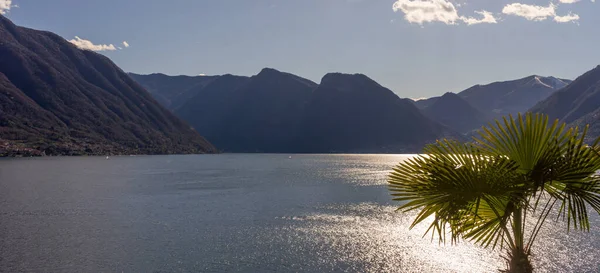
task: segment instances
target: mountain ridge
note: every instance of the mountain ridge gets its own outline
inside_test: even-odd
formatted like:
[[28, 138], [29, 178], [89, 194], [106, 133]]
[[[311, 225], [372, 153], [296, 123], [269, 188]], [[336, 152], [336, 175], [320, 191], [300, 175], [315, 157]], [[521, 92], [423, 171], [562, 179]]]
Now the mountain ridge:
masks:
[[[400, 98], [393, 92], [363, 74], [329, 73], [323, 76], [319, 84], [293, 74], [270, 68], [265, 68], [252, 77], [234, 76], [222, 76], [208, 85], [194, 97], [175, 111], [177, 115], [187, 121], [197, 130], [225, 152], [370, 152], [416, 151], [427, 142], [443, 136], [461, 137], [457, 133], [425, 117], [409, 100]], [[385, 134], [382, 120], [386, 120], [397, 127], [406, 127], [402, 132], [395, 128], [393, 130], [395, 138], [376, 135]], [[376, 129], [350, 130], [350, 124], [366, 128], [372, 124]], [[400, 113], [391, 119], [380, 113], [385, 109], [391, 113]], [[423, 126], [411, 125], [416, 131], [407, 133], [408, 126], [419, 121]], [[412, 134], [426, 137], [408, 138], [404, 136]], [[336, 129], [329, 128], [337, 124], [344, 124]], [[390, 110], [397, 107], [405, 110]], [[364, 139], [362, 141], [350, 140], [360, 138]], [[373, 145], [366, 147], [372, 139]], [[412, 122], [409, 117], [419, 120]], [[409, 142], [402, 144], [404, 138]], [[337, 146], [336, 142], [346, 144]], [[365, 111], [369, 107], [374, 111]], [[324, 125], [328, 121], [330, 125]]]
[[459, 132], [466, 133], [479, 128], [489, 121], [489, 117], [472, 106], [458, 95], [454, 93], [448, 92], [441, 96], [430, 105], [422, 109], [425, 114], [432, 119], [437, 121], [442, 124]]
[[[485, 125], [488, 121], [500, 118], [503, 116], [514, 115], [528, 111], [530, 108], [540, 101], [546, 99], [554, 93], [568, 85], [572, 81], [551, 76], [547, 77], [536, 75], [531, 75], [520, 79], [505, 81], [498, 81], [487, 84], [478, 84], [468, 88], [456, 94], [469, 105], [462, 105], [468, 109], [472, 107], [476, 110], [470, 110], [471, 114], [463, 113], [463, 115], [454, 115], [456, 120], [451, 120], [449, 117], [453, 115], [457, 107], [438, 105], [435, 110], [437, 114], [430, 113], [430, 116], [442, 124], [452, 124], [449, 126], [464, 133], [470, 131], [469, 127], [476, 128]], [[418, 107], [425, 112], [431, 112], [434, 106], [441, 97], [433, 97], [427, 99], [419, 100], [412, 102]], [[478, 115], [476, 119], [470, 115]], [[477, 126], [474, 126], [478, 123], [482, 123]], [[461, 109], [463, 112], [468, 110]], [[466, 124], [472, 124], [468, 127]]]
[[375, 151], [388, 153], [393, 152], [416, 152], [424, 145], [446, 136], [459, 137], [446, 128], [428, 119], [408, 100], [399, 98], [395, 93], [379, 84], [365, 75], [359, 74], [327, 73], [323, 78], [319, 86], [314, 92], [308, 104], [303, 126], [306, 137], [305, 151], [314, 152], [324, 151], [329, 152], [364, 152]]
[[0, 155], [30, 154], [35, 155], [126, 154], [193, 153], [216, 152], [215, 148], [187, 125], [157, 103], [147, 91], [132, 79], [106, 57], [91, 51], [81, 50], [54, 33], [17, 26], [0, 14], [0, 92], [4, 94], [0, 98]]
[[590, 133], [589, 138], [600, 137], [600, 65], [579, 76], [570, 84], [546, 99], [538, 103], [529, 110], [532, 112], [547, 114], [551, 119], [558, 119], [569, 124], [581, 127], [590, 124]]

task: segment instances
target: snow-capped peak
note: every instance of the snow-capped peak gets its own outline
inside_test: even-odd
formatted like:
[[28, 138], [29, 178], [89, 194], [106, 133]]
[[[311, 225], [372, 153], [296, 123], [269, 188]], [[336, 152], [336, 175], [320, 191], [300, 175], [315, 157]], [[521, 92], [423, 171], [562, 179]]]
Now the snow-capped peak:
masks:
[[551, 85], [552, 85], [557, 89], [563, 88], [564, 86], [568, 85], [568, 83], [562, 80], [551, 76], [551, 77], [546, 78], [551, 81]]
[[553, 89], [554, 89], [554, 87], [550, 85], [545, 83], [541, 80], [539, 76], [535, 76], [535, 79], [536, 83], [547, 87]]
[[562, 80], [559, 79], [551, 76], [552, 77], [545, 77], [535, 76], [534, 79], [535, 83], [553, 89], [559, 89], [567, 85], [567, 83]]

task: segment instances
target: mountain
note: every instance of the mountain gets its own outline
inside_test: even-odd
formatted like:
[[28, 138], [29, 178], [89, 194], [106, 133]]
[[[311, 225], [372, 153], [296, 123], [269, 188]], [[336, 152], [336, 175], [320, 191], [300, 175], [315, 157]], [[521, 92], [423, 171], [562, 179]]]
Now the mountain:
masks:
[[[564, 87], [571, 82], [570, 80], [560, 79], [553, 77], [543, 77], [535, 75], [516, 80], [490, 83], [486, 85], [475, 85], [457, 94], [471, 105], [481, 112], [492, 118], [499, 118], [511, 114], [523, 113], [540, 101], [546, 98], [556, 91]], [[439, 97], [431, 98], [413, 102], [421, 109], [431, 106]]]
[[516, 114], [525, 112], [537, 103], [546, 98], [556, 91], [566, 86], [571, 81], [559, 79], [552, 77], [541, 77], [536, 75], [512, 81], [497, 82], [486, 85], [476, 85], [459, 93], [459, 96], [477, 109], [485, 113], [494, 118], [498, 118], [510, 114]]
[[413, 100], [413, 104], [420, 109], [424, 109], [434, 104], [440, 97], [430, 97], [432, 98], [421, 99], [414, 101], [416, 100]]
[[265, 68], [258, 74], [250, 78], [228, 75], [223, 76], [209, 84], [193, 98], [176, 110], [176, 114], [188, 122], [218, 147], [224, 151], [235, 152], [287, 152], [294, 151], [296, 145], [293, 141], [298, 132], [305, 105], [317, 84], [309, 80], [273, 69]]
[[132, 73], [128, 73], [130, 77], [143, 86], [147, 91], [151, 93], [154, 98], [165, 107], [171, 110], [177, 109], [194, 96], [207, 85], [219, 77], [217, 76], [170, 76], [158, 73], [147, 75], [143, 75]]
[[453, 93], [447, 93], [433, 101], [431, 104], [423, 109], [423, 113], [430, 118], [458, 132], [466, 133], [475, 129], [479, 129], [489, 121], [487, 115], [476, 109], [458, 95]]
[[306, 108], [301, 133], [298, 140], [302, 152], [382, 152], [387, 153], [418, 152], [424, 144], [432, 142], [439, 138], [454, 135], [448, 129], [432, 121], [426, 117], [414, 106], [410, 100], [400, 98], [390, 90], [380, 85], [363, 74], [346, 74], [332, 73], [324, 76], [318, 88], [314, 91]]
[[546, 99], [534, 106], [530, 111], [548, 114], [551, 119], [558, 119], [573, 125], [584, 126], [590, 123], [590, 135], [594, 137], [600, 136], [600, 66], [597, 67], [580, 76], [570, 84]]
[[[239, 90], [251, 79], [248, 77], [229, 75], [223, 75], [212, 82], [202, 89], [201, 93], [190, 99], [183, 105], [176, 110], [175, 114], [180, 117], [189, 122], [196, 130], [200, 132], [210, 140], [217, 141], [221, 140], [220, 136], [222, 131], [230, 124], [227, 121], [230, 117], [232, 111], [238, 104], [242, 103]], [[220, 149], [229, 150], [228, 146], [222, 147], [223, 143], [219, 143]]]
[[277, 153], [288, 152], [311, 153], [348, 152], [418, 152], [424, 144], [432, 142], [439, 138], [448, 137], [461, 138], [458, 134], [426, 117], [408, 99], [401, 99], [391, 91], [365, 76], [359, 74], [353, 75], [334, 73], [325, 75], [319, 85], [309, 80], [270, 68], [265, 68], [255, 76], [249, 77], [226, 75], [217, 77], [197, 92], [195, 96], [175, 110], [175, 114], [185, 120], [210, 141], [225, 152], [266, 152]]
[[133, 80], [106, 57], [96, 53], [79, 49], [56, 34], [16, 26], [6, 18], [0, 15], [0, 155], [41, 155], [124, 154], [214, 153], [215, 148], [188, 125], [159, 105], [146, 90]]

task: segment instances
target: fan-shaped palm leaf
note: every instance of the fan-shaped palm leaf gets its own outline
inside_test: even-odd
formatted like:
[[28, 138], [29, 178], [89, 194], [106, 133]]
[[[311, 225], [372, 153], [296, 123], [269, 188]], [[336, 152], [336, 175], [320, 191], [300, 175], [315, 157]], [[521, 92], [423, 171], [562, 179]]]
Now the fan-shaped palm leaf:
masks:
[[434, 220], [430, 227], [430, 231], [437, 232], [441, 241], [445, 239], [446, 228], [450, 229], [451, 236], [454, 242], [460, 237], [474, 240], [484, 245], [495, 244], [504, 236], [505, 228], [509, 213], [506, 213], [523, 189], [524, 184], [512, 183], [518, 179], [515, 163], [503, 157], [492, 157], [484, 155], [475, 147], [470, 144], [462, 144], [450, 141], [441, 141], [436, 144], [426, 147], [425, 154], [406, 160], [396, 167], [390, 177], [390, 188], [396, 201], [409, 201], [399, 209], [406, 211], [421, 209], [412, 226], [422, 222], [432, 215]]
[[[411, 228], [431, 217], [433, 221], [428, 230], [438, 235], [440, 242], [445, 242], [446, 234], [450, 234], [453, 243], [460, 238], [468, 239], [485, 246], [507, 243], [514, 257], [526, 257], [542, 226], [557, 204], [559, 205], [558, 217], [567, 221], [568, 228], [589, 230], [588, 205], [600, 214], [600, 178], [596, 173], [600, 168], [599, 140], [589, 146], [584, 143], [587, 128], [580, 134], [577, 128], [566, 129], [566, 124], [555, 121], [550, 125], [547, 116], [528, 114], [515, 119], [511, 116], [482, 129], [474, 143], [461, 144], [453, 141], [440, 141], [426, 147], [423, 154], [402, 162], [394, 168], [389, 178], [389, 186], [395, 201], [405, 202], [399, 209], [405, 211], [420, 210]], [[537, 212], [537, 223], [531, 228], [528, 241], [525, 245], [526, 218], [529, 213]], [[531, 270], [530, 262], [513, 259], [509, 268], [520, 268], [527, 272]]]

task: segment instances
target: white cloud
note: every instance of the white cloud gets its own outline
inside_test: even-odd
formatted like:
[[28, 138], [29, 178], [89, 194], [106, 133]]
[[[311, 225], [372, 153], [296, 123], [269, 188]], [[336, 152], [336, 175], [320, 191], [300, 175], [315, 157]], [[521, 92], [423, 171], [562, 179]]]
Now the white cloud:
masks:
[[569, 15], [561, 16], [555, 16], [553, 20], [559, 23], [565, 23], [574, 21], [578, 21], [580, 19], [579, 15], [571, 13], [567, 14]]
[[0, 0], [0, 14], [5, 14], [11, 9], [12, 5], [12, 0]]
[[[571, 13], [564, 16], [560, 16], [556, 14], [556, 5], [551, 3], [548, 7], [523, 4], [518, 3], [514, 3], [505, 6], [502, 11], [504, 14], [511, 15], [519, 16], [531, 21], [543, 21], [549, 18], [553, 18], [554, 22], [563, 23], [577, 21], [580, 19], [579, 15]], [[574, 3], [580, 0], [560, 0], [561, 3]]]
[[122, 43], [125, 48], [128, 48], [130, 46], [128, 42], [127, 41], [123, 41]]
[[496, 19], [492, 13], [488, 11], [483, 10], [481, 11], [475, 11], [475, 13], [476, 13], [483, 16], [483, 18], [479, 19], [478, 19], [471, 17], [461, 17], [461, 20], [465, 22], [467, 25], [471, 25], [485, 23], [489, 23], [496, 24], [497, 20]]
[[[581, 1], [579, 0], [559, 0], [560, 3], [569, 4], [575, 3]], [[594, 0], [592, 0], [593, 3]]]
[[397, 0], [393, 5], [394, 12], [402, 11], [405, 15], [404, 17], [408, 22], [413, 23], [422, 24], [426, 22], [433, 22], [437, 21], [451, 25], [456, 23], [460, 18], [454, 5], [450, 2], [443, 0]]
[[117, 49], [113, 44], [107, 44], [109, 45], [103, 44], [96, 45], [91, 42], [91, 41], [83, 39], [77, 36], [74, 37], [76, 38], [68, 41], [70, 42], [76, 46], [81, 49], [87, 50], [98, 51], [113, 51]]
[[523, 17], [531, 21], [541, 21], [545, 20], [549, 17], [554, 17], [556, 14], [556, 6], [551, 3], [548, 7], [532, 5], [517, 3], [514, 3], [507, 5], [503, 8], [502, 13], [509, 15], [513, 15]]
[[[404, 13], [404, 17], [407, 22], [421, 24], [428, 22], [441, 22], [450, 25], [454, 25], [461, 21], [469, 25], [485, 23], [497, 23], [496, 19], [492, 13], [484, 10], [474, 12], [484, 17], [480, 19], [472, 17], [459, 16], [456, 8], [454, 4], [446, 0], [397, 0], [393, 6], [393, 10], [396, 12], [400, 11]], [[458, 4], [456, 5], [460, 7], [462, 5]]]

